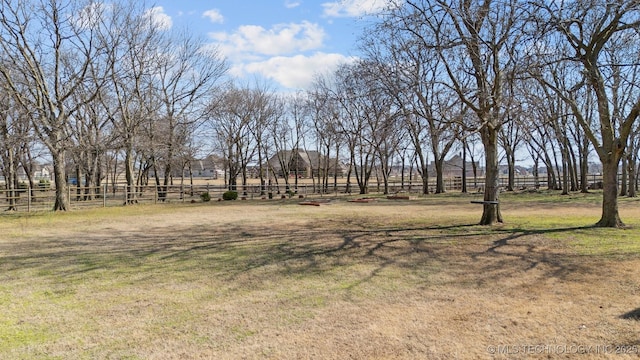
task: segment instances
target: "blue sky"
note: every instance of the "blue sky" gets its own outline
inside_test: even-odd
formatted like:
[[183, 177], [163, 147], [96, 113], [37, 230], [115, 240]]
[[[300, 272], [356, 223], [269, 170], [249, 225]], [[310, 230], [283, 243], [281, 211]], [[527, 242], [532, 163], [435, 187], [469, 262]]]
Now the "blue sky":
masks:
[[250, 82], [264, 78], [276, 87], [291, 90], [307, 88], [312, 81], [314, 73], [331, 71], [340, 63], [352, 61], [357, 54], [356, 41], [369, 15], [381, 10], [392, 0], [184, 0], [155, 0], [150, 11], [163, 26], [174, 28], [188, 28], [191, 32], [203, 37], [212, 44], [217, 45], [231, 65], [230, 73], [240, 81]]

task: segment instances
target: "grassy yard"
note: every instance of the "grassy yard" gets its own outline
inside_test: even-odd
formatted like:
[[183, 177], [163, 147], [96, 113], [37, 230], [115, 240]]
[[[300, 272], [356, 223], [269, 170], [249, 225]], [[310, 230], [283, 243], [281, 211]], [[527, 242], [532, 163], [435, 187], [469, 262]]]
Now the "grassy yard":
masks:
[[599, 229], [591, 227], [600, 217], [600, 194], [562, 196], [547, 194], [502, 194], [504, 226], [478, 227], [482, 206], [468, 203], [472, 197], [458, 194], [434, 195], [407, 201], [380, 200], [369, 203], [352, 203], [343, 198], [318, 206], [300, 206], [297, 199], [135, 206], [63, 213], [3, 214], [0, 218], [0, 359], [419, 359], [564, 358], [638, 358], [640, 350], [640, 200], [621, 199], [620, 212], [627, 229]]

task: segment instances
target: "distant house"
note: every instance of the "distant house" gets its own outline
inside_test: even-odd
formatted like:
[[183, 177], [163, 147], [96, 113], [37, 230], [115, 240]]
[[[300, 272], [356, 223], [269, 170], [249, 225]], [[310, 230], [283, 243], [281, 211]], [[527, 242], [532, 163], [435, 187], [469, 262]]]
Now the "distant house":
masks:
[[[444, 161], [443, 168], [443, 177], [447, 178], [462, 177], [462, 167], [463, 161], [461, 155], [455, 155], [449, 159]], [[467, 161], [466, 164], [466, 173], [467, 177], [473, 177], [473, 162]], [[479, 165], [476, 161], [476, 166], [477, 176], [484, 176], [484, 168], [479, 166]], [[435, 161], [432, 161], [429, 167], [429, 173], [435, 175], [436, 171]]]
[[[33, 172], [32, 176], [35, 181], [44, 180], [53, 180], [52, 176], [53, 168], [52, 164], [40, 164], [36, 163], [32, 165]], [[19, 181], [27, 181], [28, 179], [25, 172], [23, 167], [21, 165], [17, 170], [17, 176]]]
[[295, 176], [296, 173], [300, 177], [314, 177], [320, 174], [327, 174], [330, 176], [343, 176], [345, 172], [345, 166], [334, 158], [328, 158], [322, 155], [317, 151], [309, 151], [301, 149], [295, 149], [293, 150], [282, 150], [268, 160], [268, 167], [279, 177], [283, 177], [287, 171], [287, 167], [290, 176]]
[[224, 170], [223, 161], [219, 156], [210, 155], [203, 159], [195, 159], [191, 160], [189, 166], [184, 169], [185, 177], [189, 177], [191, 170], [191, 175], [194, 177], [202, 177], [212, 179], [224, 178]]

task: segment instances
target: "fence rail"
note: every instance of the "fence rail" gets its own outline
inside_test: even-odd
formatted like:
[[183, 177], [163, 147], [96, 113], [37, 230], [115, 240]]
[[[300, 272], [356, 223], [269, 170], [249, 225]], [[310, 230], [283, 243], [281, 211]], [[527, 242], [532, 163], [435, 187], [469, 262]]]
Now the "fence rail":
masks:
[[[110, 184], [99, 187], [85, 187], [69, 186], [66, 195], [70, 210], [97, 207], [120, 206], [127, 203], [161, 203], [194, 202], [201, 201], [201, 194], [208, 193], [213, 201], [222, 198], [222, 194], [229, 189], [226, 185], [207, 184], [203, 185], [136, 186], [130, 189], [124, 184]], [[332, 181], [327, 184], [289, 184], [288, 188], [282, 183], [275, 185], [238, 185], [236, 189], [240, 199], [277, 199], [295, 196], [342, 196], [360, 192], [357, 183], [346, 184], [346, 178], [341, 178], [336, 184]], [[52, 210], [55, 202], [55, 189], [42, 187], [28, 188], [13, 189], [13, 190], [0, 189], [0, 201], [4, 201], [4, 209], [27, 212]], [[400, 192], [423, 194], [421, 179], [409, 181], [394, 180], [389, 182], [388, 192], [393, 194]], [[548, 188], [547, 177], [540, 177], [537, 182], [533, 177], [515, 177], [515, 187], [519, 189], [539, 187]], [[467, 178], [467, 192], [483, 191], [484, 178]], [[447, 191], [458, 191], [462, 189], [462, 179], [458, 177], [445, 179], [445, 187]], [[371, 194], [384, 192], [383, 184], [374, 180], [370, 184], [367, 191]], [[593, 174], [588, 177], [590, 185], [602, 181], [602, 176]], [[508, 179], [501, 177], [499, 186], [506, 187]], [[435, 179], [430, 179], [429, 188], [433, 191]]]

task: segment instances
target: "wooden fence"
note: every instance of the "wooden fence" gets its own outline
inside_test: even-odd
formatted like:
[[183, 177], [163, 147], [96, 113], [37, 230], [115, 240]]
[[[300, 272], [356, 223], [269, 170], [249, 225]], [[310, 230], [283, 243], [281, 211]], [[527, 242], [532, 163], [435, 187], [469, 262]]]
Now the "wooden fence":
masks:
[[[227, 186], [210, 184], [200, 185], [170, 185], [166, 187], [153, 185], [145, 186], [138, 186], [128, 190], [126, 184], [111, 184], [99, 187], [85, 187], [69, 186], [66, 195], [70, 210], [96, 207], [121, 206], [128, 202], [133, 203], [181, 203], [202, 201], [201, 194], [208, 193], [212, 201], [217, 201], [228, 188]], [[354, 181], [348, 185], [345, 178], [340, 178], [336, 184], [332, 181], [327, 184], [299, 184], [295, 187], [292, 183], [288, 189], [284, 184], [274, 185], [238, 185], [236, 189], [240, 199], [246, 200], [257, 199], [279, 199], [293, 197], [340, 196], [359, 193], [358, 184]], [[55, 189], [42, 187], [0, 190], [0, 208], [9, 209], [13, 199], [13, 210], [26, 212], [37, 211], [48, 211], [54, 208], [55, 196]], [[410, 182], [396, 180], [390, 181], [388, 190], [391, 194], [400, 192], [418, 194], [422, 194], [422, 184], [419, 178]], [[538, 184], [533, 177], [515, 177], [515, 189], [533, 188], [537, 185], [542, 189], [547, 188], [547, 177], [539, 177]], [[484, 185], [484, 178], [467, 178], [467, 192], [481, 192]], [[462, 178], [450, 178], [445, 180], [446, 191], [460, 191], [462, 187]], [[383, 184], [372, 179], [368, 189], [370, 194], [382, 193], [384, 189]], [[589, 175], [589, 184], [601, 182], [601, 175]], [[500, 186], [505, 187], [509, 179], [501, 177]], [[430, 190], [433, 191], [435, 178], [430, 180]]]

